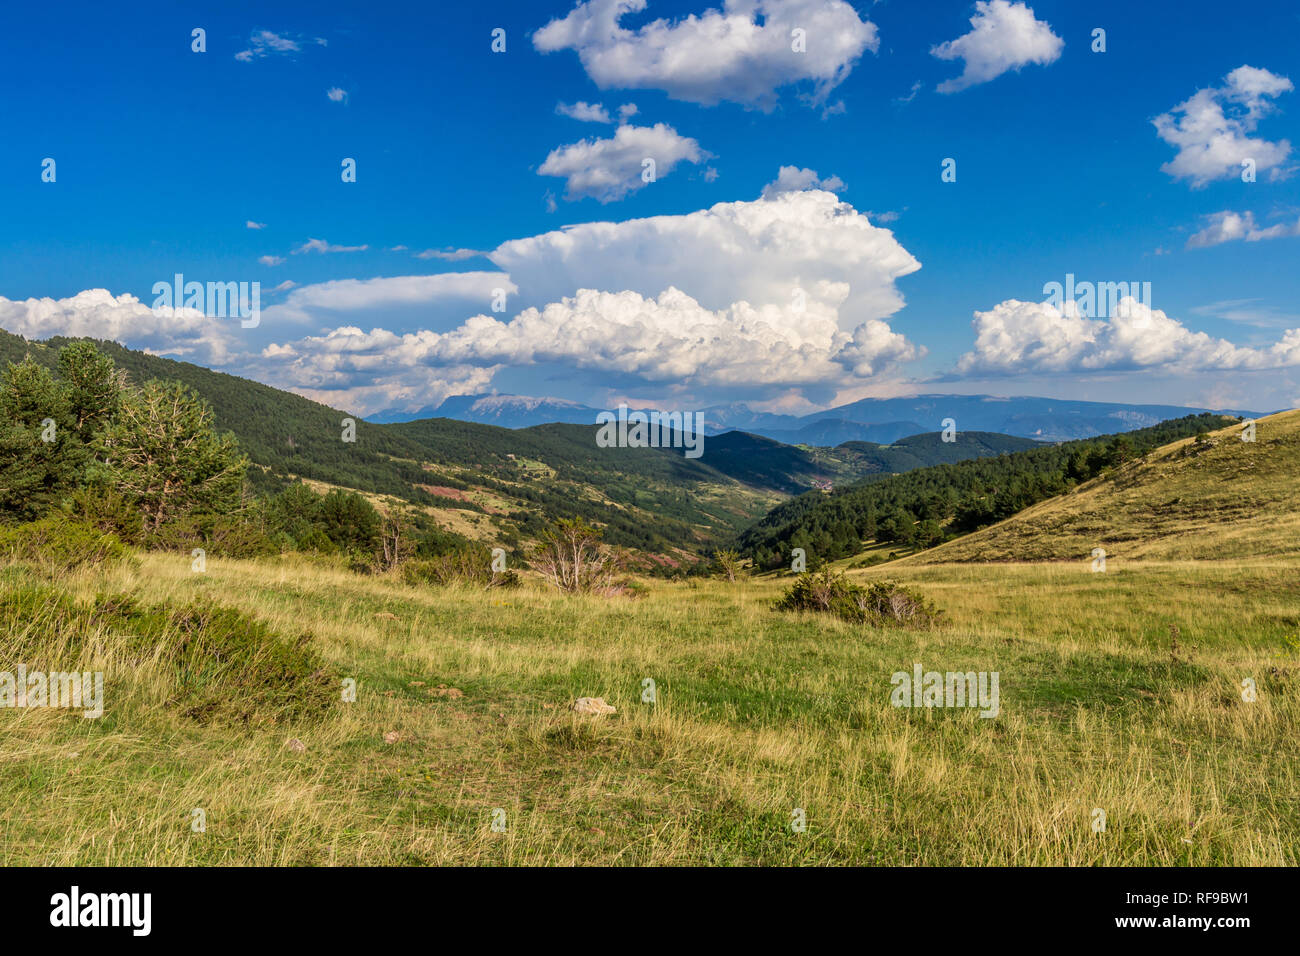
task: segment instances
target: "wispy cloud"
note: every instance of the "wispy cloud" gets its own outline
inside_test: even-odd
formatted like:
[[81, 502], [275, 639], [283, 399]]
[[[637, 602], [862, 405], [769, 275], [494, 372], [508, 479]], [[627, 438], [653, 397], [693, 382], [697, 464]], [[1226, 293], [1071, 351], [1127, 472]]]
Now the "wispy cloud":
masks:
[[1287, 311], [1268, 304], [1261, 298], [1245, 298], [1247, 299], [1224, 300], [1192, 308], [1191, 312], [1197, 315], [1219, 319], [1259, 328], [1272, 329], [1285, 329], [1300, 328], [1300, 313], [1293, 311]]
[[414, 255], [419, 259], [439, 259], [445, 261], [462, 261], [476, 256], [485, 255], [483, 251], [465, 248], [456, 248], [443, 250], [427, 249]]
[[368, 244], [349, 246], [334, 245], [325, 240], [312, 238], [296, 249], [292, 250], [292, 254], [317, 253], [341, 253], [365, 251], [369, 248]]
[[235, 54], [235, 59], [244, 62], [250, 62], [254, 60], [276, 55], [288, 55], [300, 52], [304, 42], [326, 47], [327, 41], [322, 38], [305, 39], [263, 29], [252, 31], [248, 48]]
[[567, 104], [563, 102], [558, 103], [556, 107], [556, 113], [582, 122], [594, 122], [607, 124], [612, 121], [609, 113], [603, 105], [598, 103], [590, 104], [582, 101], [571, 104]]

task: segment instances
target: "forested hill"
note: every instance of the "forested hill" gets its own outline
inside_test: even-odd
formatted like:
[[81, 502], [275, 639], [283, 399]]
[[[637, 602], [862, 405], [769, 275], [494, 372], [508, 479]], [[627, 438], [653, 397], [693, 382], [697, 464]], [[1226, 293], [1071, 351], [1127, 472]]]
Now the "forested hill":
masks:
[[[914, 436], [886, 445], [852, 441], [833, 448], [792, 446], [739, 431], [706, 437], [702, 458], [685, 458], [681, 449], [598, 448], [593, 425], [552, 424], [516, 429], [445, 419], [381, 425], [354, 418], [355, 442], [344, 441], [345, 413], [294, 394], [203, 367], [96, 341], [95, 345], [137, 384], [150, 379], [179, 380], [211, 404], [217, 429], [233, 432], [255, 466], [248, 474], [256, 490], [271, 490], [292, 478], [410, 501], [424, 508], [446, 528], [473, 539], [516, 540], [531, 537], [556, 518], [581, 517], [605, 527], [610, 542], [665, 554], [706, 551], [730, 540], [783, 499], [815, 487], [838, 487], [867, 479], [891, 482], [890, 474], [941, 462], [1016, 452], [1036, 445], [1032, 440], [978, 432], [959, 433], [956, 442], [943, 442], [939, 432]], [[54, 369], [59, 348], [73, 340], [56, 338], [40, 344], [0, 331], [0, 364], [28, 356]]]
[[[778, 490], [745, 486], [697, 459], [683, 459], [680, 450], [596, 448], [593, 426], [544, 426], [520, 431], [441, 418], [388, 427], [354, 418], [355, 442], [343, 441], [345, 412], [250, 380], [128, 349], [111, 342], [94, 341], [136, 384], [153, 378], [184, 382], [212, 406], [216, 428], [233, 432], [255, 467], [248, 472], [256, 487], [270, 488], [294, 476], [375, 496], [393, 496], [427, 507], [445, 527], [467, 537], [508, 542], [533, 535], [556, 517], [584, 517], [605, 527], [610, 542], [657, 552], [699, 551], [728, 538], [781, 499]], [[59, 349], [73, 340], [56, 338], [40, 344], [0, 331], [0, 364], [27, 356], [53, 370]]]
[[740, 546], [762, 569], [788, 565], [792, 548], [802, 548], [814, 563], [856, 555], [868, 542], [894, 542], [907, 546], [928, 547], [1000, 520], [1169, 442], [1225, 426], [1233, 419], [1215, 414], [1199, 414], [1122, 434], [1040, 447], [1004, 455], [923, 468], [837, 490], [833, 494], [807, 493], [780, 505], [740, 536]]
[[[251, 380], [214, 371], [200, 366], [128, 349], [112, 342], [94, 340], [94, 344], [137, 384], [154, 378], [184, 382], [211, 404], [217, 429], [232, 431], [251, 460], [276, 474], [301, 476], [339, 486], [386, 494], [428, 498], [412, 486], [424, 480], [417, 462], [422, 450], [384, 428], [356, 419], [356, 443], [342, 442], [344, 412]], [[25, 355], [54, 370], [59, 349], [75, 339], [54, 338], [38, 344], [0, 330], [0, 367], [6, 362], [20, 362]]]

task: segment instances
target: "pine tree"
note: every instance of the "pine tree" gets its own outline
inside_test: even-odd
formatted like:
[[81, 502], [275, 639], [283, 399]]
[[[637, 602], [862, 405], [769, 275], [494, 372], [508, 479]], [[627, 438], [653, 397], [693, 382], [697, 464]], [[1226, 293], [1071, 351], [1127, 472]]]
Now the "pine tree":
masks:
[[55, 503], [76, 484], [87, 458], [86, 449], [79, 439], [65, 392], [49, 372], [28, 357], [22, 363], [9, 365], [0, 378], [0, 512], [24, 520], [34, 519]]
[[89, 341], [79, 341], [66, 346], [59, 351], [58, 364], [59, 372], [76, 432], [83, 444], [90, 445], [98, 434], [106, 428], [119, 409], [125, 386], [125, 372], [117, 369], [111, 359], [101, 353]]
[[146, 532], [154, 532], [166, 521], [199, 510], [227, 513], [238, 506], [247, 459], [240, 454], [234, 436], [214, 433], [211, 408], [186, 386], [176, 382], [149, 381], [140, 389], [126, 392], [118, 416], [105, 438], [106, 463], [112, 482], [142, 510]]

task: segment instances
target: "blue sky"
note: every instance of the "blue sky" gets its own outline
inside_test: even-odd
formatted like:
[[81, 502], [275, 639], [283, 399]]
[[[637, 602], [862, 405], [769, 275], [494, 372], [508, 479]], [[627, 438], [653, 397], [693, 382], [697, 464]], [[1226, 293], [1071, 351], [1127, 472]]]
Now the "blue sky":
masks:
[[[1254, 4], [1240, 14], [1207, 4], [889, 2], [596, 0], [587, 7], [570, 1], [462, 5], [265, 3], [10, 6], [0, 36], [0, 185], [0, 326], [32, 337], [89, 333], [256, 378], [360, 413], [435, 405], [448, 394], [486, 392], [557, 396], [606, 407], [619, 400], [695, 406], [733, 400], [799, 413], [873, 394], [980, 392], [1271, 409], [1300, 403], [1300, 144], [1300, 12], [1288, 2]], [[153, 284], [178, 272], [193, 280], [261, 282], [260, 324], [153, 309]], [[1150, 283], [1151, 294], [1121, 318], [1043, 307], [1043, 286], [1071, 273], [1080, 281]], [[1243, 182], [1236, 168], [1247, 153], [1258, 163], [1254, 182]], [[791, 25], [806, 24], [805, 51], [791, 51]], [[642, 182], [640, 154], [657, 159], [656, 180]], [[341, 182], [343, 158], [357, 160], [357, 182]], [[943, 159], [956, 159], [956, 182], [941, 181]], [[206, 30], [206, 52], [192, 52], [192, 29]], [[1106, 52], [1092, 52], [1094, 27], [1105, 29]], [[491, 51], [493, 29], [505, 29], [505, 53]], [[55, 159], [55, 182], [41, 181], [44, 158]], [[493, 289], [506, 289], [506, 308], [493, 312]], [[580, 102], [606, 122], [575, 119]]]

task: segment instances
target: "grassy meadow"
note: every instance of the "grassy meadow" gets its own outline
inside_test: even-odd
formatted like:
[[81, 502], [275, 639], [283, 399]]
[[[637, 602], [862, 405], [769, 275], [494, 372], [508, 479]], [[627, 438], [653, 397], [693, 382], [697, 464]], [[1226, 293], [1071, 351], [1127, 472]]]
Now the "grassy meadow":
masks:
[[[1295, 865], [1300, 838], [1300, 560], [1289, 557], [1226, 561], [1120, 561], [1096, 575], [1087, 563], [893, 565], [853, 573], [855, 580], [890, 579], [917, 587], [946, 613], [947, 624], [932, 630], [877, 629], [816, 615], [771, 610], [789, 578], [649, 584], [643, 598], [564, 596], [530, 580], [518, 591], [417, 587], [298, 559], [208, 562], [205, 573], [192, 572], [189, 557], [157, 553], [63, 577], [58, 585], [85, 603], [99, 594], [131, 593], [144, 602], [240, 608], [286, 636], [306, 630], [329, 671], [359, 683], [354, 704], [337, 694], [321, 716], [298, 718], [257, 711], [240, 721], [201, 718], [177, 705], [177, 665], [126, 651], [117, 637], [77, 644], [46, 639], [48, 667], [105, 671], [106, 711], [97, 721], [53, 709], [0, 709], [0, 861], [10, 865], [683, 864]], [[919, 661], [926, 670], [999, 671], [1002, 713], [984, 720], [972, 709], [903, 709], [890, 706], [890, 675]], [[579, 696], [602, 696], [619, 710], [608, 717], [579, 716], [567, 708]], [[0, 570], [6, 588], [37, 580], [36, 572], [15, 565]], [[1259, 688], [1255, 702], [1243, 701], [1240, 682], [1249, 676]], [[657, 704], [641, 703], [644, 678], [656, 682]], [[1106, 813], [1105, 832], [1093, 832], [1094, 807]], [[792, 831], [796, 807], [805, 811], [806, 830]], [[194, 809], [204, 810], [206, 830], [193, 832]]]

